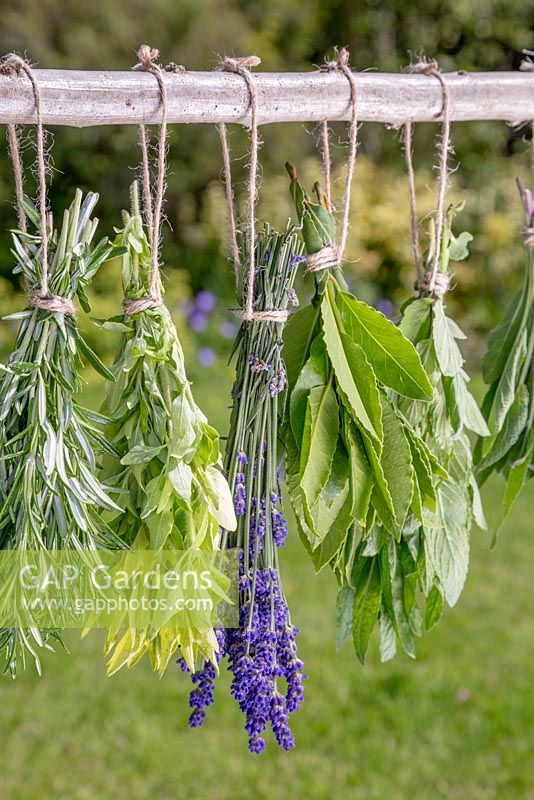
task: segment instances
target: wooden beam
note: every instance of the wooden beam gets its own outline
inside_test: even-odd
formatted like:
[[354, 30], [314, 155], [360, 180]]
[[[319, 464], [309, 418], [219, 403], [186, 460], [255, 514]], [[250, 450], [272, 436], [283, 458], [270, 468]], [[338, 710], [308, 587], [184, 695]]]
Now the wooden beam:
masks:
[[[155, 123], [159, 121], [157, 84], [153, 76], [139, 72], [110, 72], [34, 70], [41, 92], [44, 124], [81, 127], [118, 124]], [[259, 73], [255, 75], [258, 93], [258, 122], [262, 124], [297, 121], [346, 120], [350, 114], [348, 80], [342, 75], [316, 71], [305, 73]], [[445, 75], [450, 91], [451, 119], [455, 121], [480, 120], [500, 120], [515, 122], [534, 119], [534, 74], [515, 72], [472, 73], [458, 72]], [[165, 73], [168, 95], [169, 121], [175, 123], [249, 123], [248, 94], [243, 79], [236, 75], [216, 71], [204, 72]], [[398, 125], [411, 119], [415, 122], [435, 122], [441, 108], [441, 87], [435, 78], [421, 75], [357, 72], [359, 119]], [[35, 116], [31, 86], [25, 77], [0, 76], [0, 123], [35, 123]]]

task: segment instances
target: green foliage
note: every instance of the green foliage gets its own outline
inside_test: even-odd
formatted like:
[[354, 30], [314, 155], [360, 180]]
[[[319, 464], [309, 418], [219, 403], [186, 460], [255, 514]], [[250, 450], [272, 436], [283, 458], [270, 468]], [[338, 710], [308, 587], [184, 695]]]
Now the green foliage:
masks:
[[[121, 491], [122, 507], [108, 521], [116, 536], [135, 549], [214, 550], [218, 544], [220, 526], [233, 529], [236, 523], [230, 492], [221, 472], [217, 432], [211, 427], [195, 402], [186, 376], [182, 349], [168, 310], [164, 305], [129, 315], [122, 314], [101, 324], [121, 334], [117, 357], [113, 367], [114, 381], [108, 384], [105, 411], [112, 421], [105, 432], [116, 455], [106, 457], [103, 473], [109, 483]], [[125, 665], [133, 666], [147, 651], [154, 669], [162, 674], [178, 646], [192, 670], [198, 657], [214, 660], [217, 644], [213, 631], [167, 625], [164, 629], [120, 632], [110, 630], [107, 646], [110, 674]], [[152, 261], [138, 206], [137, 187], [134, 183], [132, 193], [132, 215], [124, 214], [124, 226], [116, 241], [126, 249], [122, 262], [122, 282], [125, 297], [134, 300], [148, 295]]]
[[[488, 347], [483, 364], [485, 381], [489, 386], [483, 405], [483, 411], [492, 435], [485, 441], [479, 441], [476, 448], [477, 474], [482, 484], [494, 470], [505, 475], [507, 483], [496, 534], [506, 517], [528, 478], [532, 476], [534, 469], [534, 261], [533, 247], [529, 245], [522, 290], [512, 302], [502, 320], [489, 336]], [[534, 205], [531, 192], [520, 186], [529, 229], [534, 222]]]
[[[110, 498], [108, 487], [96, 478], [97, 454], [114, 449], [105, 442], [97, 423], [102, 419], [79, 405], [75, 397], [80, 388], [78, 373], [84, 356], [101, 374], [109, 376], [108, 371], [80, 336], [76, 316], [31, 307], [10, 316], [21, 321], [16, 343], [0, 380], [0, 546], [4, 549], [118, 548], [123, 545], [103, 519], [103, 511], [119, 510], [118, 501]], [[78, 190], [64, 217], [60, 231], [51, 231], [48, 239], [49, 287], [51, 293], [68, 298], [76, 298], [87, 308], [85, 290], [102, 263], [114, 253], [106, 238], [92, 244], [98, 221], [90, 218], [99, 196], [91, 193], [84, 198]], [[0, 648], [6, 655], [6, 667], [14, 675], [20, 663], [24, 666], [26, 652], [32, 655], [39, 669], [39, 659], [35, 647], [50, 647], [49, 640], [59, 639], [58, 631], [31, 629], [1, 629]], [[40, 287], [43, 246], [39, 234], [13, 232], [13, 255], [28, 287]], [[40, 231], [37, 210], [26, 200], [25, 207], [29, 221]]]

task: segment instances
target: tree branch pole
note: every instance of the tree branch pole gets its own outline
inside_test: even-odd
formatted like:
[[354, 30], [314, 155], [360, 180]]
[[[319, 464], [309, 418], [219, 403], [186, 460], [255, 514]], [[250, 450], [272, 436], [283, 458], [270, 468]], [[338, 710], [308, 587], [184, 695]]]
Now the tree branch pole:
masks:
[[[158, 88], [152, 76], [141, 72], [81, 71], [43, 70], [34, 70], [41, 96], [43, 124], [80, 127], [123, 124], [160, 123]], [[317, 71], [305, 73], [257, 73], [254, 77], [257, 88], [258, 124], [350, 119], [350, 86], [343, 75]], [[485, 120], [500, 120], [512, 123], [534, 118], [534, 80], [532, 74], [517, 72], [470, 73], [458, 72], [444, 75], [450, 91], [450, 121]], [[238, 75], [215, 71], [202, 72], [164, 73], [167, 91], [169, 123], [227, 123], [250, 124], [249, 98], [246, 85]], [[355, 74], [358, 84], [358, 120], [400, 125], [410, 120], [414, 122], [436, 122], [442, 105], [442, 92], [438, 82], [421, 75], [363, 72]], [[0, 123], [36, 123], [32, 87], [27, 79], [0, 76]]]

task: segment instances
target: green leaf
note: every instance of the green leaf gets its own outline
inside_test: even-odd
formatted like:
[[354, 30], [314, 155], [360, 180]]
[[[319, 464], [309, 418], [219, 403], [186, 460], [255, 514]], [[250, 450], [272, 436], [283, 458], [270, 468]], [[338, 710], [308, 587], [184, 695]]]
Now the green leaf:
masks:
[[379, 312], [345, 292], [339, 292], [337, 296], [337, 304], [340, 311], [343, 326], [349, 338], [362, 348], [375, 373], [378, 380], [401, 395], [415, 399], [429, 400], [432, 396], [432, 387], [415, 349], [394, 324]]
[[404, 588], [402, 570], [399, 554], [399, 544], [390, 538], [386, 547], [382, 548], [380, 555], [380, 566], [383, 600], [387, 613], [404, 650], [410, 657], [415, 658], [415, 637], [408, 618], [404, 604]]
[[407, 339], [415, 345], [422, 340], [429, 338], [431, 334], [432, 299], [431, 297], [411, 299], [402, 309], [403, 315], [398, 327]]
[[289, 409], [290, 424], [296, 441], [301, 442], [305, 421], [307, 405], [307, 400], [310, 389], [328, 383], [329, 375], [329, 368], [326, 351], [322, 335], [317, 335], [312, 344], [309, 356], [302, 369], [290, 394]]
[[519, 332], [524, 312], [524, 304], [526, 299], [521, 291], [514, 298], [501, 322], [491, 332], [488, 338], [488, 347], [483, 362], [483, 373], [484, 381], [488, 384], [492, 384], [500, 378], [510, 353], [513, 349], [516, 338]]
[[393, 407], [386, 397], [382, 397], [384, 440], [383, 450], [380, 456], [380, 462], [393, 505], [393, 525], [389, 518], [382, 519], [383, 524], [397, 536], [400, 536], [412, 499], [414, 486], [414, 473], [411, 452], [404, 428]]
[[[301, 487], [304, 500], [304, 508], [309, 520], [310, 526], [314, 510], [326, 485], [332, 468], [332, 461], [336, 450], [339, 431], [339, 414], [336, 396], [331, 383], [324, 386], [314, 387], [309, 394], [302, 444], [301, 461]], [[327, 530], [315, 531], [315, 535], [320, 539], [326, 535]]]
[[454, 376], [462, 369], [463, 359], [461, 352], [456, 342], [450, 326], [449, 321], [444, 312], [442, 300], [438, 300], [434, 303], [433, 314], [433, 324], [432, 328], [435, 353], [442, 374], [446, 376]]
[[508, 474], [505, 492], [501, 507], [493, 541], [493, 546], [496, 542], [497, 535], [516, 501], [526, 481], [534, 452], [534, 429], [530, 430], [530, 441], [524, 456], [510, 467]]
[[466, 382], [468, 379], [464, 371], [461, 370], [451, 378], [446, 380], [450, 380], [452, 385], [458, 417], [462, 426], [482, 437], [486, 437], [490, 435], [490, 431], [479, 407], [474, 398], [469, 391]]
[[76, 338], [77, 344], [81, 353], [91, 364], [96, 371], [110, 382], [115, 382], [115, 377], [112, 372], [108, 369], [92, 349], [87, 344], [81, 335], [77, 334]]
[[354, 600], [352, 632], [356, 655], [363, 665], [371, 633], [376, 623], [380, 607], [382, 593], [378, 561], [377, 557], [367, 559], [365, 566], [357, 586]]
[[490, 423], [492, 430], [499, 431], [514, 400], [520, 375], [527, 352], [527, 329], [524, 328], [515, 341], [507, 359], [503, 370], [498, 382], [493, 399], [490, 418]]
[[344, 642], [352, 635], [352, 623], [355, 595], [356, 593], [353, 587], [346, 585], [338, 592], [336, 604], [336, 650], [339, 651]]
[[522, 383], [517, 392], [513, 403], [509, 410], [503, 425], [501, 429], [492, 442], [489, 450], [484, 456], [477, 466], [477, 473], [483, 473], [503, 458], [517, 441], [527, 423], [529, 410], [529, 394], [526, 385]]
[[468, 232], [462, 232], [456, 237], [450, 232], [449, 244], [448, 245], [449, 259], [456, 261], [460, 261], [466, 259], [469, 255], [468, 243], [473, 240], [472, 234]]
[[191, 467], [181, 460], [176, 460], [175, 464], [167, 473], [167, 477], [175, 493], [189, 506], [191, 501], [193, 474]]
[[343, 436], [349, 456], [352, 505], [352, 512], [354, 517], [360, 525], [365, 526], [367, 516], [373, 488], [373, 477], [370, 465], [365, 453], [365, 449], [358, 430], [345, 411], [344, 418]]
[[353, 520], [351, 491], [349, 475], [350, 470], [347, 454], [341, 440], [339, 440], [337, 445], [328, 479], [316, 501], [312, 507], [304, 509], [316, 535], [320, 539], [311, 542], [312, 548], [316, 549], [335, 528], [331, 541], [322, 549], [325, 553], [333, 544], [342, 543]]
[[288, 384], [290, 392], [295, 385], [309, 355], [312, 343], [318, 332], [319, 308], [309, 304], [299, 309], [290, 316], [285, 326], [283, 337], [284, 344], [283, 349], [283, 357], [286, 368]]
[[427, 558], [433, 567], [442, 587], [444, 596], [450, 606], [454, 606], [463, 588], [468, 570], [470, 517], [468, 495], [454, 480], [447, 479], [438, 487], [438, 513], [436, 519], [436, 527], [424, 526], [425, 550]]
[[443, 598], [438, 588], [434, 585], [427, 599], [425, 613], [425, 627], [427, 631], [431, 630], [440, 620], [443, 610]]
[[144, 464], [150, 461], [154, 458], [159, 455], [163, 448], [162, 446], [157, 446], [151, 447], [141, 444], [135, 446], [124, 455], [120, 462], [123, 465]]
[[384, 604], [382, 604], [380, 615], [380, 659], [383, 664], [395, 657], [397, 649], [396, 643], [395, 630], [393, 625], [388, 615]]
[[333, 367], [338, 384], [346, 398], [345, 406], [350, 412], [355, 422], [366, 428], [369, 434], [381, 444], [383, 437], [380, 397], [374, 373], [361, 347], [353, 342], [338, 326], [338, 312], [330, 288], [325, 294], [321, 306], [325, 344]]

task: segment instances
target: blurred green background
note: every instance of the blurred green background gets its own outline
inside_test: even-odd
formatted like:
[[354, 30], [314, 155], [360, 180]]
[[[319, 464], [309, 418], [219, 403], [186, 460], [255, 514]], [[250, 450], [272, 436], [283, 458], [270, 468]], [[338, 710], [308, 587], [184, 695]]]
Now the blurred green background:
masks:
[[[70, 636], [71, 655], [56, 653], [44, 659], [44, 679], [29, 673], [0, 681], [0, 800], [169, 800], [183, 796], [222, 800], [282, 798], [393, 800], [534, 800], [532, 761], [534, 718], [531, 543], [532, 489], [528, 487], [492, 553], [488, 535], [474, 530], [472, 568], [461, 602], [420, 645], [416, 663], [402, 656], [381, 666], [374, 652], [365, 668], [360, 667], [349, 648], [334, 652], [334, 587], [330, 574], [315, 577], [298, 542], [291, 536], [282, 566], [293, 617], [301, 628], [300, 645], [307, 669], [306, 702], [293, 721], [298, 749], [288, 755], [271, 748], [259, 758], [248, 755], [241, 717], [222, 675], [216, 701], [204, 730], [188, 731], [187, 680], [176, 667], [159, 682], [145, 664], [107, 680], [97, 632], [82, 642]], [[0, 52], [19, 51], [43, 67], [129, 69], [141, 41], [160, 47], [163, 62], [172, 60], [194, 70], [215, 68], [219, 55], [259, 54], [265, 70], [307, 70], [331, 54], [333, 45], [349, 45], [353, 67], [397, 71], [419, 52], [437, 57], [443, 70], [517, 69], [522, 48], [534, 48], [534, 6], [521, 0], [366, 0], [255, 0], [153, 0], [149, 7], [138, 0], [0, 0]], [[167, 300], [178, 323], [198, 401], [221, 432], [227, 431], [231, 369], [225, 365], [235, 330], [231, 269], [228, 262], [219, 141], [212, 126], [171, 126], [164, 254]], [[457, 225], [474, 233], [470, 260], [455, 266], [455, 290], [448, 299], [450, 309], [469, 336], [465, 353], [476, 377], [485, 339], [520, 279], [523, 259], [520, 231], [523, 222], [513, 177], [529, 179], [530, 130], [497, 123], [454, 124], [450, 201], [467, 201]], [[363, 124], [353, 197], [347, 271], [356, 293], [394, 315], [413, 285], [406, 179], [399, 134], [380, 125]], [[53, 129], [50, 134], [51, 206], [57, 214], [70, 200], [75, 186], [100, 192], [101, 233], [112, 234], [139, 161], [134, 128]], [[287, 159], [297, 164], [309, 189], [320, 174], [314, 126], [291, 124], [263, 128], [262, 179], [258, 216], [282, 227], [291, 212], [283, 164]], [[10, 275], [9, 228], [15, 225], [8, 155], [0, 159], [0, 312], [24, 306], [24, 297]], [[421, 217], [432, 211], [435, 196], [434, 149], [437, 125], [419, 125], [415, 135], [416, 180]], [[117, 313], [120, 305], [119, 264], [105, 264], [92, 291], [96, 317]], [[243, 209], [247, 140], [243, 131], [232, 130], [238, 206]], [[105, 358], [111, 358], [116, 340], [81, 317], [82, 330]], [[346, 128], [332, 125], [337, 197], [341, 195]], [[497, 479], [484, 489], [488, 515], [495, 517], [501, 485]], [[98, 407], [104, 387], [87, 373], [89, 402]], [[14, 342], [14, 322], [0, 326], [0, 348], [4, 351]], [[29, 129], [23, 130], [27, 168], [34, 158]], [[27, 187], [31, 195], [35, 180], [28, 168]]]

